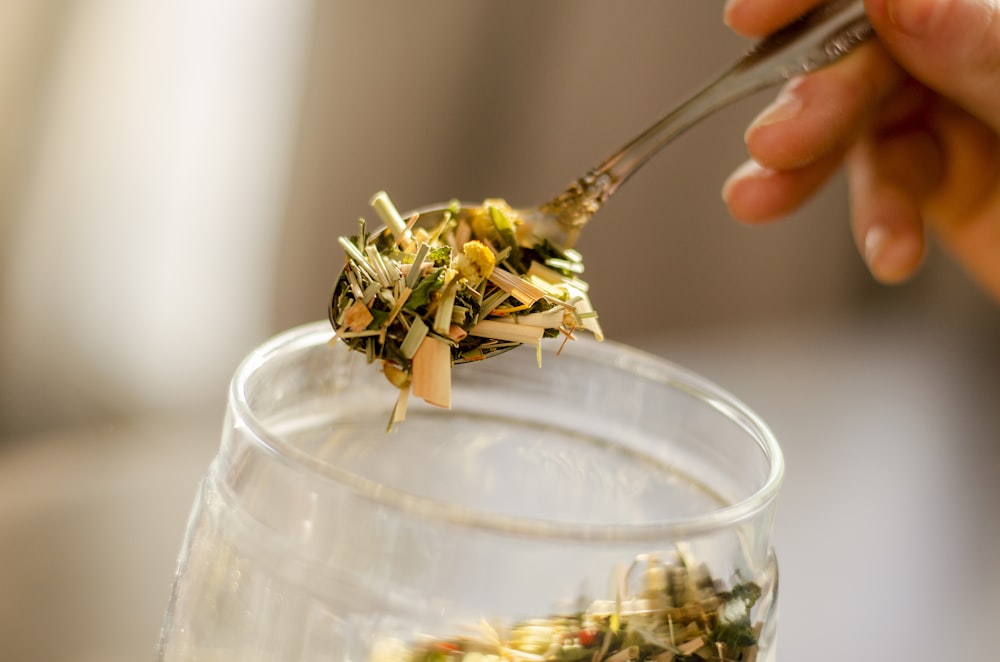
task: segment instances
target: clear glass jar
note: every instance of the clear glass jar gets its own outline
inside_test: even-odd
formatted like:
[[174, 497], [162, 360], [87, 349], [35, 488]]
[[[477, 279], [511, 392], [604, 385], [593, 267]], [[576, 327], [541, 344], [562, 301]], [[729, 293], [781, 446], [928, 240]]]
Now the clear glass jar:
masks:
[[584, 341], [547, 341], [538, 355], [528, 347], [454, 369], [451, 411], [411, 402], [406, 420], [387, 433], [386, 427], [397, 391], [364, 356], [335, 341], [326, 322], [287, 331], [250, 353], [233, 378], [220, 449], [197, 494], [159, 644], [158, 661], [355, 661], [492, 662], [494, 658], [517, 660], [686, 660], [709, 659], [770, 661], [774, 659], [777, 571], [771, 544], [772, 518], [784, 467], [779, 447], [763, 422], [728, 393], [677, 366], [617, 344]]

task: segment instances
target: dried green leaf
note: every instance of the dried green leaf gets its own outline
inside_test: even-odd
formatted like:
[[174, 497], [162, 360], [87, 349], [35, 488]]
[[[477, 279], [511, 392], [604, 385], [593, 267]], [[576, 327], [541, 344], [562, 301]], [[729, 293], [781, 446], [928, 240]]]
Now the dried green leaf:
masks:
[[429, 303], [434, 292], [440, 290], [443, 285], [444, 268], [439, 268], [432, 271], [426, 276], [419, 281], [404, 306], [404, 309], [414, 311], [423, 306], [425, 306]]

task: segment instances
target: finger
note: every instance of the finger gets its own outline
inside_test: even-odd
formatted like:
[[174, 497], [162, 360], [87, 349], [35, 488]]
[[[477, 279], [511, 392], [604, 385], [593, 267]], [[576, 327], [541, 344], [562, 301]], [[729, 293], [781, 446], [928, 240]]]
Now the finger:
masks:
[[820, 188], [840, 166], [842, 154], [834, 153], [801, 169], [787, 170], [776, 170], [764, 167], [750, 160], [735, 171], [723, 186], [722, 197], [733, 217], [744, 222], [755, 223], [770, 221], [785, 216], [799, 207]]
[[922, 202], [928, 191], [934, 190], [941, 175], [941, 153], [937, 142], [929, 132], [923, 129], [909, 129], [905, 131], [880, 135], [870, 132], [851, 149], [846, 160], [851, 197], [852, 230], [859, 250], [870, 271], [878, 281], [889, 284], [900, 283], [910, 278], [922, 262], [926, 247]]
[[1000, 138], [972, 116], [944, 101], [935, 108], [929, 119], [939, 143], [947, 147], [943, 150], [945, 171], [940, 183], [927, 198], [928, 223], [944, 248], [1000, 303], [1000, 186]]
[[[1000, 225], [1000, 188], [992, 197], [990, 205], [958, 227], [953, 227], [947, 235], [935, 232], [936, 236], [941, 236], [946, 249], [969, 274], [989, 294], [1000, 304]], [[940, 229], [935, 225], [934, 230]]]
[[786, 25], [813, 7], [821, 3], [821, 0], [729, 0], [725, 5], [723, 16], [725, 23], [738, 33], [750, 37], [763, 37]]
[[867, 11], [880, 39], [895, 58], [915, 77], [969, 110], [981, 120], [1000, 133], [1000, 16], [1000, 0], [866, 0]]
[[876, 42], [865, 45], [838, 64], [812, 74], [794, 79], [785, 86], [772, 104], [753, 120], [746, 132], [745, 139], [752, 158], [768, 168], [779, 169], [800, 168], [843, 146], [853, 139], [888, 96], [902, 85], [905, 76]]
[[944, 172], [940, 184], [928, 200], [928, 205], [937, 222], [938, 228], [944, 236], [961, 231], [961, 226], [969, 219], [979, 216], [1000, 192], [1000, 137], [964, 110], [945, 100], [939, 100], [926, 115], [926, 122], [937, 138], [939, 144], [944, 145]]
[[934, 92], [908, 75], [904, 75], [902, 80], [885, 100], [878, 109], [876, 118], [871, 128], [876, 131], [883, 131], [890, 130], [895, 127], [923, 121], [927, 110], [940, 102], [939, 98]]

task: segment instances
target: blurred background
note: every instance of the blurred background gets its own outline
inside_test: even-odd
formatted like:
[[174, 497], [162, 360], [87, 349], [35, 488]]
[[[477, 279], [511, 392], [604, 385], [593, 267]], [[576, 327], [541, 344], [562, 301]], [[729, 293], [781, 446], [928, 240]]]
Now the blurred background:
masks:
[[[149, 660], [195, 488], [217, 446], [228, 379], [243, 354], [278, 330], [325, 317], [327, 295], [342, 262], [335, 238], [353, 231], [372, 193], [385, 188], [401, 209], [453, 198], [503, 197], [516, 206], [545, 201], [741, 54], [748, 44], [723, 28], [720, 0], [550, 0], [546, 2], [431, 0], [176, 0], [170, 3], [123, 0], [4, 0], [0, 5], [0, 659], [48, 662]], [[766, 93], [729, 108], [682, 137], [635, 176], [588, 228], [579, 245], [605, 333], [698, 371], [742, 397], [772, 425], [787, 454], [788, 472], [776, 531], [782, 574], [781, 659], [987, 659], [996, 650], [990, 635], [1000, 619], [1000, 523], [994, 511], [1000, 497], [1000, 310], [936, 251], [914, 281], [892, 290], [873, 284], [856, 255], [847, 225], [845, 191], [839, 179], [787, 221], [757, 229], [730, 220], [718, 194], [725, 176], [745, 158], [742, 129], [770, 98]]]

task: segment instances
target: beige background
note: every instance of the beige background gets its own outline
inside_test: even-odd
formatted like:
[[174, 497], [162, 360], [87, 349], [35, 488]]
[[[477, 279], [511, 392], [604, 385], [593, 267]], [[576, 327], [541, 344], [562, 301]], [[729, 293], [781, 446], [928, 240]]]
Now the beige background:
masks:
[[[226, 383], [239, 357], [274, 331], [325, 316], [326, 295], [341, 263], [335, 237], [352, 231], [372, 192], [385, 188], [401, 208], [451, 198], [505, 197], [515, 205], [545, 201], [737, 56], [747, 45], [720, 25], [721, 2], [700, 0], [394, 1], [219, 0], [137, 4], [126, 0], [6, 0], [0, 14], [0, 659], [132, 661], [150, 652], [194, 487], [217, 442]], [[994, 562], [1000, 537], [996, 521], [1000, 376], [999, 311], [936, 252], [915, 282], [890, 290], [873, 285], [853, 251], [839, 179], [792, 219], [766, 228], [746, 228], [729, 219], [718, 195], [724, 176], [744, 158], [741, 130], [769, 98], [762, 94], [719, 114], [683, 137], [636, 176], [596, 218], [581, 242], [596, 304], [609, 337], [641, 346], [705, 374], [737, 393], [771, 422], [789, 455], [788, 479], [777, 526], [782, 569], [782, 659], [989, 659], [1000, 579]]]

